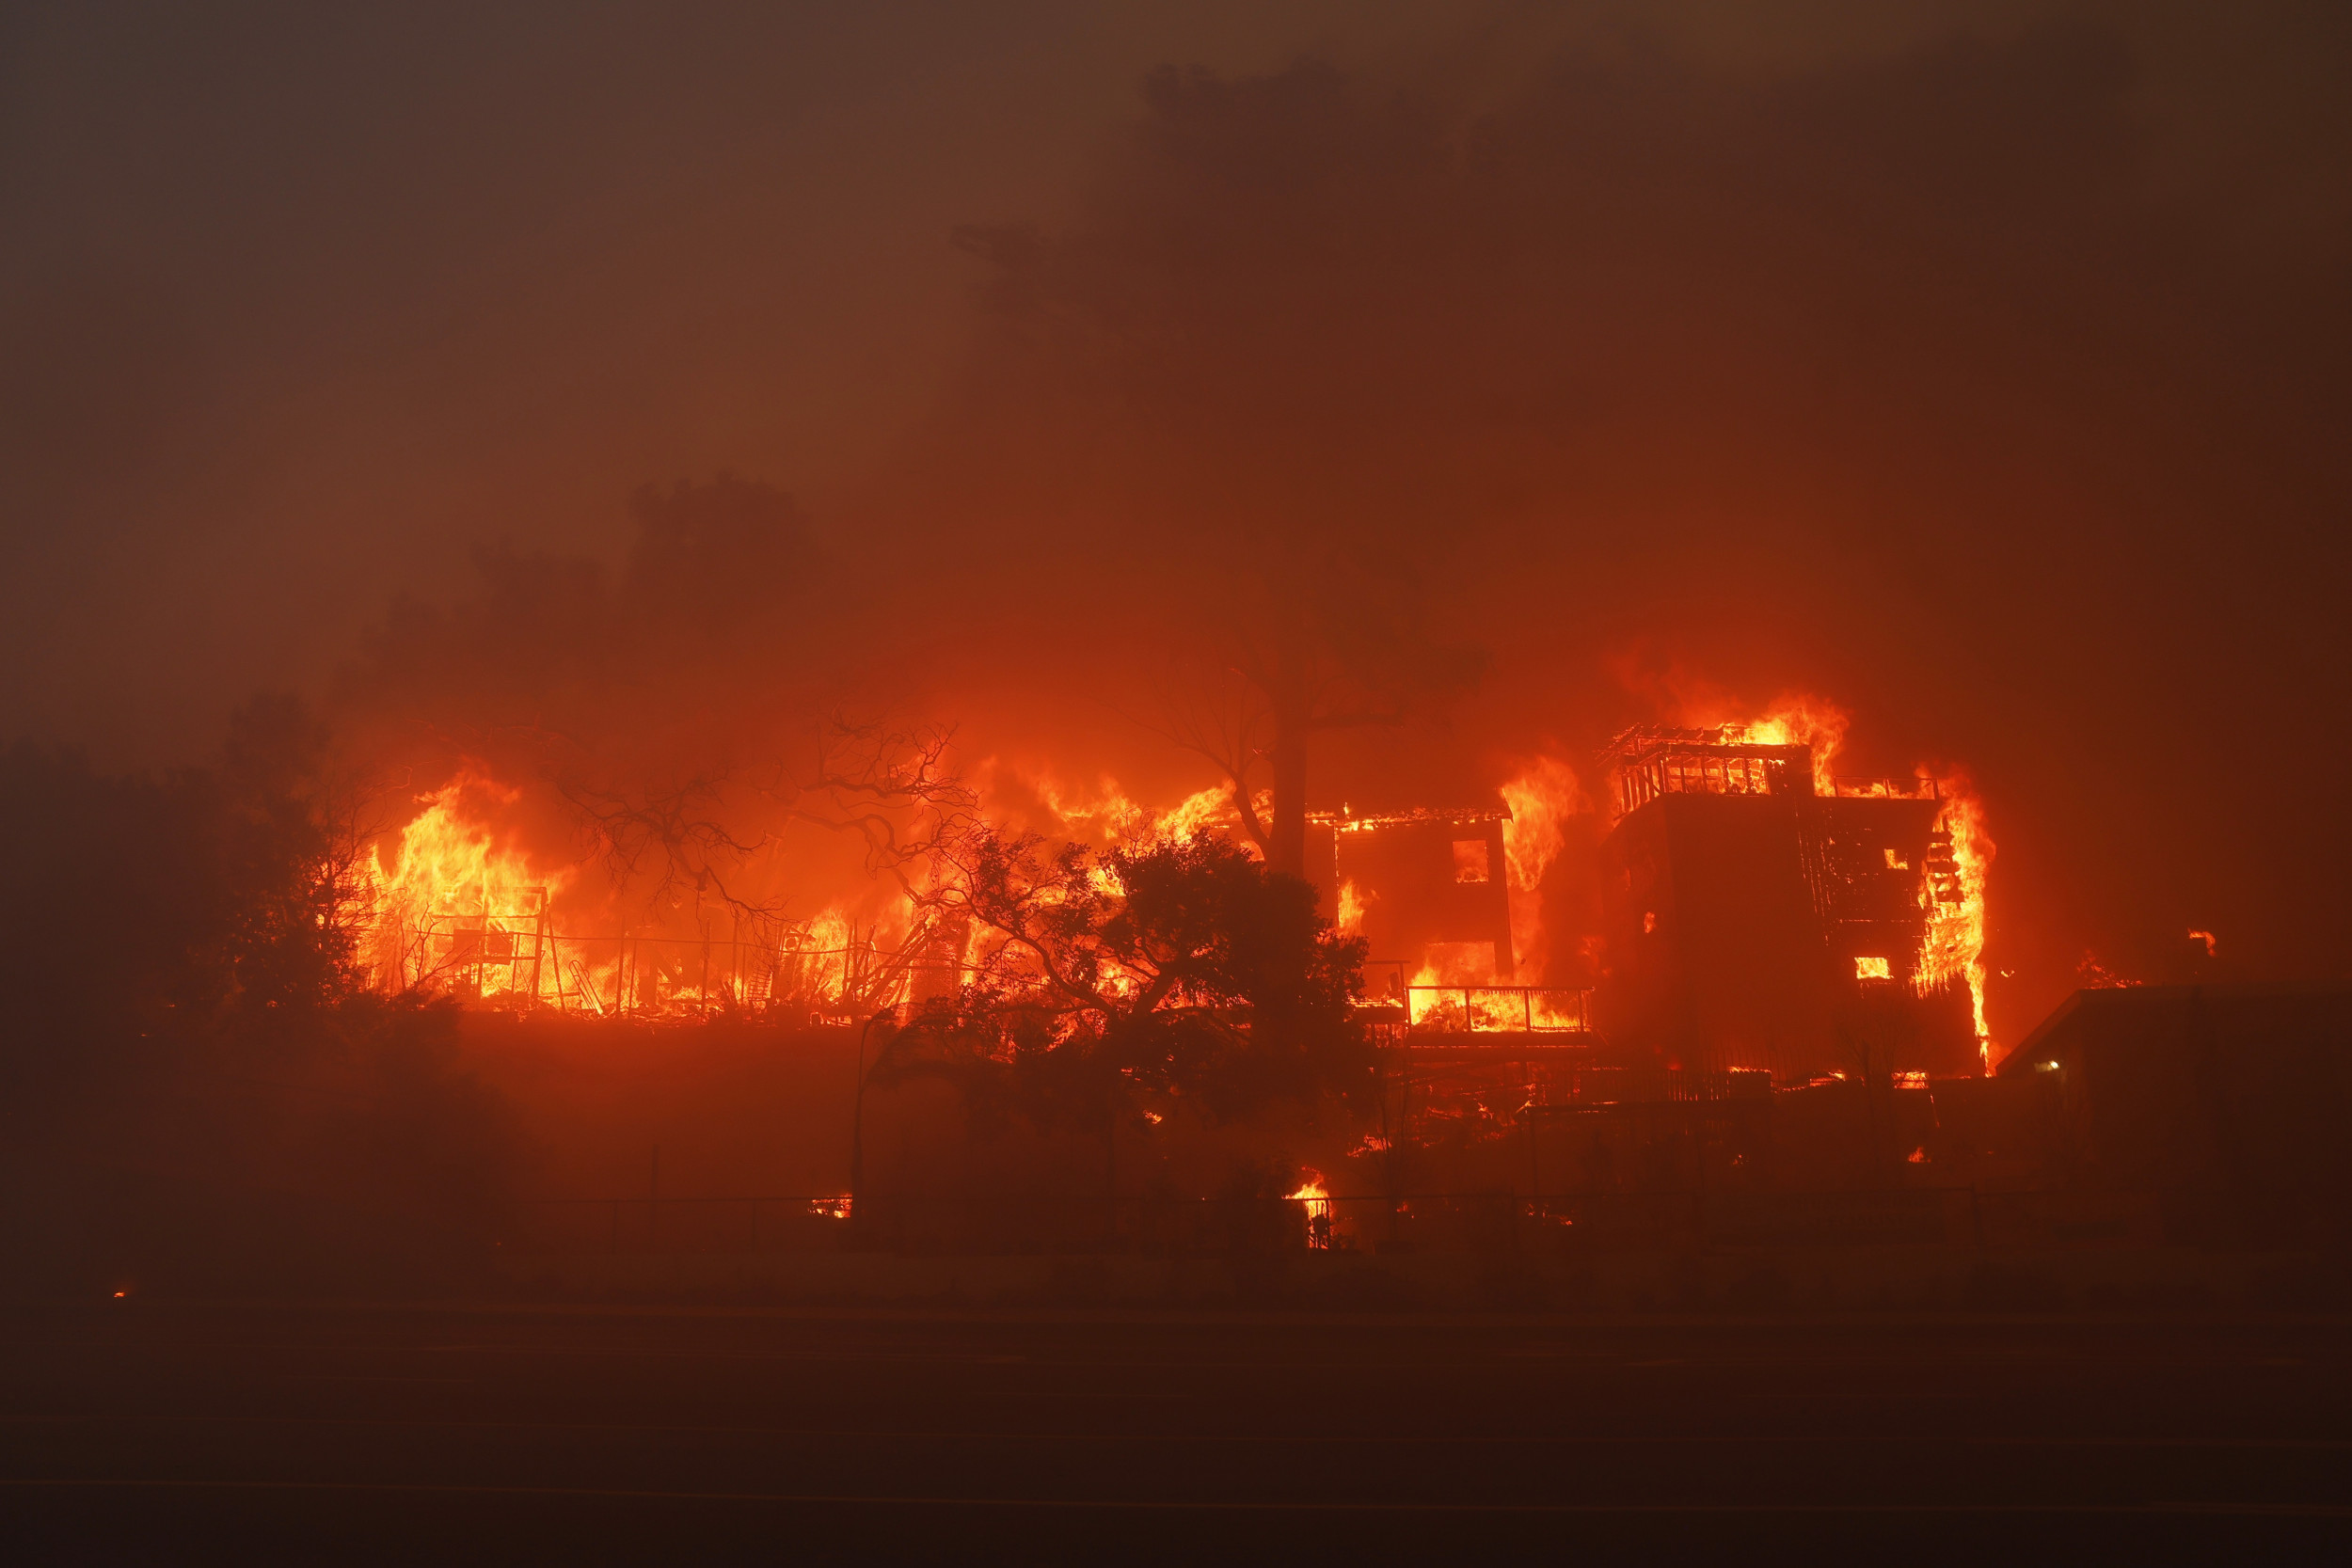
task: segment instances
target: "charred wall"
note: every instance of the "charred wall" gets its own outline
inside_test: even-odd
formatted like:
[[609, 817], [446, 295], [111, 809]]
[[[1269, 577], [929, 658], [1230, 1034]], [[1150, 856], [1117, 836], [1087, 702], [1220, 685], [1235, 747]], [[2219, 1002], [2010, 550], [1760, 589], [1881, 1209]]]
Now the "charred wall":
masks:
[[1621, 1048], [1708, 1075], [1765, 1069], [1782, 1085], [1837, 1075], [1916, 1071], [1944, 1075], [1976, 1070], [1976, 1049], [1965, 994], [1950, 987], [1921, 996], [1915, 986], [1926, 919], [1920, 893], [1935, 839], [1933, 800], [1820, 798], [1807, 794], [1670, 793], [1649, 799], [1624, 816], [1603, 846], [1605, 975], [1595, 1003], [1601, 1029]]
[[1361, 910], [1359, 931], [1369, 941], [1371, 959], [1419, 965], [1431, 960], [1433, 949], [1491, 944], [1493, 980], [1508, 983], [1516, 974], [1501, 815], [1465, 813], [1327, 819], [1310, 824], [1309, 864], [1332, 867], [1324, 894], [1326, 914], [1335, 914], [1340, 887], [1351, 884]]

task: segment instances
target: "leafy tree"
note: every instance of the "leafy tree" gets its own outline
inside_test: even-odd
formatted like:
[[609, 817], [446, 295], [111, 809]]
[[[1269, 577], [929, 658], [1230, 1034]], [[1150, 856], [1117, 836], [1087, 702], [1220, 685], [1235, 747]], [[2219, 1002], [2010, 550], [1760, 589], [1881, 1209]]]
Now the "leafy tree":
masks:
[[1355, 1101], [1370, 1091], [1375, 1056], [1349, 1002], [1366, 949], [1319, 918], [1312, 886], [1275, 870], [1220, 836], [1165, 838], [1103, 852], [978, 829], [946, 851], [953, 874], [929, 901], [943, 928], [977, 932], [977, 961], [968, 982], [928, 1006], [886, 1044], [877, 1072], [883, 1082], [924, 1074], [951, 1081], [984, 1117], [1019, 1114], [1042, 1126], [1097, 1127], [1148, 1097], [1190, 1103], [1208, 1120], [1237, 1120], [1277, 1101]]

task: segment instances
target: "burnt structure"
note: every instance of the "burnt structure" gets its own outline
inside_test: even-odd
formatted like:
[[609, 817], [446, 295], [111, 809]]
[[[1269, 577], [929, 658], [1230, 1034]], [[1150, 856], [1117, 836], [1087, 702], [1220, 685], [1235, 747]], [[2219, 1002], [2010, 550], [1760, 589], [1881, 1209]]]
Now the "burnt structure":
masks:
[[1487, 807], [1359, 815], [1346, 810], [1311, 814], [1308, 845], [1309, 865], [1331, 867], [1324, 893], [1326, 914], [1354, 927], [1369, 942], [1372, 958], [1457, 984], [1510, 983], [1515, 974], [1502, 831], [1508, 814], [1499, 802]]
[[1942, 804], [1934, 780], [1820, 784], [1809, 746], [1752, 743], [1740, 728], [1686, 729], [1643, 726], [1624, 732], [1605, 753], [1612, 825], [1602, 849], [1604, 977], [1596, 998], [1597, 1023], [1616, 1053], [1682, 1076], [1685, 1093], [1711, 1098], [1732, 1080], [1768, 1072], [1776, 1085], [1908, 1072], [1952, 1076], [1980, 1070], [1965, 984], [1931, 982], [1922, 965], [1931, 918], [1959, 895], [1950, 840], [1939, 825]]

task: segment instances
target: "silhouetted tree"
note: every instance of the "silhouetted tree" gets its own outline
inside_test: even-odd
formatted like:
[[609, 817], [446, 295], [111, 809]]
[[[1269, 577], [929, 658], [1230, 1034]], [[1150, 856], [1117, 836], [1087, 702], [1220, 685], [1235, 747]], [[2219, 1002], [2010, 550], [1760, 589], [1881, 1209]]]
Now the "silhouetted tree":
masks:
[[0, 754], [0, 989], [9, 1018], [0, 1036], [0, 1247], [17, 1279], [38, 1290], [140, 1286], [214, 1291], [448, 1289], [485, 1267], [516, 1148], [505, 1107], [459, 1061], [453, 1007], [360, 993], [352, 967], [353, 847], [321, 725], [298, 702], [262, 698], [236, 714], [216, 768], [108, 777], [78, 758], [19, 746]]
[[1343, 547], [1316, 562], [1283, 561], [1247, 574], [1226, 590], [1232, 597], [1215, 641], [1203, 649], [1215, 664], [1163, 693], [1161, 727], [1181, 744], [1213, 761], [1230, 781], [1238, 819], [1273, 869], [1303, 877], [1311, 742], [1314, 735], [1342, 729], [1400, 725], [1417, 718], [1435, 717], [1474, 683], [1486, 664], [1483, 650], [1435, 636], [1425, 619], [1420, 579], [1392, 563], [1384, 568]]
[[931, 1002], [888, 1041], [877, 1069], [883, 1081], [926, 1074], [949, 1080], [984, 1117], [1018, 1113], [1039, 1124], [1094, 1128], [1145, 1097], [1193, 1104], [1209, 1120], [1239, 1119], [1278, 1101], [1356, 1101], [1372, 1085], [1373, 1049], [1349, 1003], [1365, 947], [1319, 918], [1312, 886], [1267, 866], [1219, 835], [1165, 839], [1099, 853], [1077, 844], [1052, 850], [1037, 836], [973, 831], [946, 853], [954, 874], [930, 899], [937, 917], [978, 932], [977, 970], [955, 995]]

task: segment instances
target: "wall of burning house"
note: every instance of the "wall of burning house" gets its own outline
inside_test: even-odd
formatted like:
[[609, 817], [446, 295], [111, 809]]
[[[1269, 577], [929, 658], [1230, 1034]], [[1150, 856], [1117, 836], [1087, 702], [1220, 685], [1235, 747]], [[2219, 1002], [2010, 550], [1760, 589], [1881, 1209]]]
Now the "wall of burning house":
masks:
[[1383, 984], [1401, 973], [1416, 983], [1470, 985], [1509, 984], [1517, 975], [1503, 828], [1509, 815], [1498, 804], [1486, 808], [1431, 809], [1360, 815], [1347, 810], [1315, 814], [1310, 821], [1309, 865], [1330, 868], [1322, 891], [1325, 916], [1367, 941], [1373, 967]]

